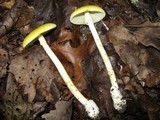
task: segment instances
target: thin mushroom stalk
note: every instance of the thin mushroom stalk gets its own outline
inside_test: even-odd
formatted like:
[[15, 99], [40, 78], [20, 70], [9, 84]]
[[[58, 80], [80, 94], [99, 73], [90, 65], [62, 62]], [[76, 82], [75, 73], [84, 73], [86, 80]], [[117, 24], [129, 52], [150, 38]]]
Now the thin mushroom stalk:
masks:
[[89, 117], [94, 118], [96, 118], [97, 117], [99, 113], [99, 109], [95, 102], [93, 100], [89, 100], [84, 97], [75, 86], [69, 76], [62, 64], [57, 57], [53, 52], [46, 42], [46, 41], [43, 36], [40, 36], [39, 39], [40, 43], [52, 61], [55, 65], [61, 76], [69, 89], [74, 96], [75, 97], [76, 97], [79, 102], [83, 105], [84, 105], [85, 108], [89, 116]]
[[[124, 100], [122, 95], [119, 89], [114, 71], [108, 56], [105, 50], [98, 34], [96, 29], [94, 25], [94, 23], [100, 21], [105, 15], [105, 14], [104, 10], [97, 6], [93, 5], [89, 5], [87, 6], [83, 6], [79, 8], [73, 12], [70, 18], [70, 20], [73, 24], [77, 24], [79, 25], [84, 24], [88, 25], [90, 29], [95, 42], [99, 52], [103, 60], [104, 64], [106, 68], [110, 79], [111, 85], [110, 91], [112, 99], [113, 99], [114, 107], [116, 110], [120, 111], [120, 112], [125, 110], [126, 106], [126, 100]], [[78, 19], [80, 19], [79, 21], [78, 23]]]
[[47, 54], [54, 64], [59, 72], [59, 73], [66, 84], [70, 91], [77, 99], [85, 108], [87, 113], [88, 113], [88, 116], [92, 118], [96, 118], [97, 117], [99, 113], [99, 109], [95, 102], [93, 100], [89, 100], [85, 98], [75, 86], [69, 76], [62, 64], [58, 58], [51, 49], [47, 43], [45, 39], [42, 34], [42, 33], [46, 33], [46, 31], [54, 28], [55, 27], [54, 25], [50, 23], [47, 23], [34, 30], [24, 39], [23, 43], [23, 47], [25, 47], [30, 43], [34, 42], [37, 37], [41, 45], [44, 49]]
[[123, 107], [126, 103], [126, 101], [122, 99], [123, 97], [120, 91], [119, 90], [115, 74], [112, 66], [108, 56], [104, 48], [99, 36], [92, 20], [91, 16], [87, 11], [85, 14], [85, 21], [86, 23], [89, 27], [93, 36], [95, 42], [101, 56], [103, 60], [105, 66], [107, 70], [110, 80], [112, 86], [111, 87], [110, 91], [114, 104], [115, 109], [119, 110], [118, 111], [122, 109], [122, 105]]

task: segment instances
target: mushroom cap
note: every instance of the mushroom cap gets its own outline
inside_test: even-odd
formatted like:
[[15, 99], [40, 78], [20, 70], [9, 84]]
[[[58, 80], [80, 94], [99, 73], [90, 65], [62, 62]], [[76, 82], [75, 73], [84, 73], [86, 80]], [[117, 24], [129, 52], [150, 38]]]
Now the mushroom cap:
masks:
[[56, 27], [56, 25], [52, 23], [46, 23], [36, 28], [27, 35], [24, 40], [22, 46], [24, 48], [28, 46], [30, 44], [36, 41], [37, 39], [35, 38], [37, 38], [41, 35], [43, 35], [52, 29]]
[[106, 14], [104, 10], [98, 6], [92, 5], [85, 5], [87, 6], [83, 6], [77, 9], [72, 13], [70, 17], [70, 21], [74, 24], [80, 25], [82, 24], [86, 24], [85, 21], [85, 13], [88, 12], [89, 12], [92, 18], [93, 23], [95, 23], [101, 20], [105, 17]]

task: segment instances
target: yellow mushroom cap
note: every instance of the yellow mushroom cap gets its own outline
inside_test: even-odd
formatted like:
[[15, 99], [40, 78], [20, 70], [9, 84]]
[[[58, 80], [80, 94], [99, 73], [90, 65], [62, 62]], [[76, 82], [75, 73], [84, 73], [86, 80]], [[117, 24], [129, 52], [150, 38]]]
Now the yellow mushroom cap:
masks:
[[83, 15], [87, 12], [89, 12], [92, 18], [92, 21], [95, 23], [101, 20], [105, 17], [106, 14], [104, 10], [98, 6], [92, 5], [85, 5], [87, 6], [83, 6], [77, 9], [71, 14], [70, 21], [74, 24], [79, 24], [77, 25], [85, 24], [85, 15]]
[[24, 40], [22, 46], [24, 48], [28, 46], [30, 44], [36, 41], [37, 39], [35, 38], [37, 38], [41, 35], [43, 35], [52, 29], [56, 27], [56, 25], [52, 23], [46, 23], [36, 28], [27, 35]]

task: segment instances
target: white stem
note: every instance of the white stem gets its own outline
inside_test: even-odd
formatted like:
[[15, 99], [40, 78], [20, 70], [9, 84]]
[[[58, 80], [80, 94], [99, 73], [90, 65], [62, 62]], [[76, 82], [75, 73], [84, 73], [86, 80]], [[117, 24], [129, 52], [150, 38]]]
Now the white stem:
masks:
[[[114, 104], [115, 108], [116, 109], [120, 109], [118, 108], [120, 107], [115, 106], [115, 103], [117, 106], [117, 103], [114, 102], [119, 102], [118, 105], [120, 102], [120, 105], [123, 104], [121, 99], [122, 99], [123, 96], [122, 96], [120, 91], [119, 90], [115, 74], [112, 66], [108, 56], [106, 52], [100, 39], [95, 27], [93, 22], [92, 19], [92, 18], [89, 12], [86, 12], [85, 15], [85, 21], [86, 23], [89, 27], [93, 36], [95, 42], [98, 49], [103, 60], [103, 61], [108, 73], [112, 87], [111, 87], [112, 89], [115, 88], [114, 86], [116, 86], [117, 89], [114, 89], [119, 91], [117, 91], [119, 94], [118, 93], [120, 101], [118, 101], [114, 99], [116, 97], [112, 97]], [[112, 95], [113, 91], [112, 93], [111, 91], [111, 96], [113, 96], [115, 95]]]
[[87, 112], [90, 117], [93, 118], [97, 117], [99, 113], [99, 109], [98, 107], [93, 100], [87, 100], [79, 91], [75, 86], [69, 76], [62, 64], [57, 57], [53, 52], [49, 46], [46, 42], [45, 38], [43, 36], [39, 36], [39, 38], [38, 38], [40, 42], [40, 43], [44, 49], [45, 51], [48, 55], [56, 67], [64, 81], [71, 92], [78, 100], [82, 105], [84, 105]]

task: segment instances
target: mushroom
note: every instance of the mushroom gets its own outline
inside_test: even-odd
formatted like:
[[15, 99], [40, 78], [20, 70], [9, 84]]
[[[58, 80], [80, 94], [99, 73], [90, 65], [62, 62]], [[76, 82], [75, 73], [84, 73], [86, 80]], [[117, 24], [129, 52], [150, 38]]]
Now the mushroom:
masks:
[[98, 22], [104, 18], [106, 14], [104, 10], [98, 6], [92, 5], [85, 5], [87, 6], [83, 6], [77, 9], [72, 13], [70, 17], [70, 21], [74, 24], [81, 25], [88, 25], [90, 29], [97, 47], [99, 51], [104, 63], [108, 73], [110, 79], [111, 85], [110, 91], [112, 99], [113, 99], [114, 104], [114, 108], [119, 111], [121, 112], [122, 111], [126, 108], [126, 100], [124, 100], [122, 95], [119, 89], [116, 78], [114, 71], [108, 56], [99, 37], [99, 36], [94, 25], [94, 23]]
[[84, 97], [75, 86], [71, 79], [70, 78], [64, 67], [60, 61], [57, 57], [53, 52], [49, 46], [46, 42], [45, 38], [43, 36], [46, 32], [56, 27], [56, 25], [52, 23], [46, 23], [35, 29], [28, 35], [25, 38], [23, 42], [23, 43], [22, 47], [24, 48], [38, 39], [40, 43], [56, 67], [65, 83], [69, 89], [70, 91], [77, 99], [82, 105], [84, 105], [85, 108], [87, 113], [88, 113], [88, 116], [92, 118], [96, 118], [97, 117], [99, 113], [99, 109], [95, 102], [93, 100], [89, 100]]

